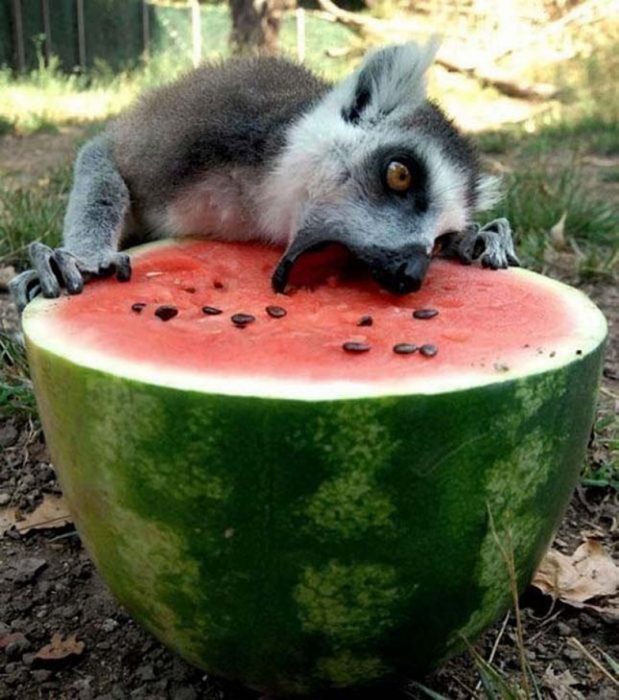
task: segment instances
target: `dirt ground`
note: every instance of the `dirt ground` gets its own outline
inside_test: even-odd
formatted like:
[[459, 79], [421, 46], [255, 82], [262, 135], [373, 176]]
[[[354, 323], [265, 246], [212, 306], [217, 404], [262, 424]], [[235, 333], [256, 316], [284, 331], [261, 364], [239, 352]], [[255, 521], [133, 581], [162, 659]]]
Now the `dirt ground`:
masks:
[[[248, 700], [258, 695], [209, 676], [185, 663], [138, 626], [112, 598], [94, 568], [72, 525], [51, 526], [21, 534], [11, 528], [0, 541], [0, 700], [18, 698], [69, 698], [107, 700], [135, 698], [186, 700]], [[526, 653], [543, 697], [607, 699], [616, 698], [617, 689], [569, 640], [575, 637], [590, 652], [601, 649], [615, 659], [619, 658], [619, 636], [616, 626], [603, 616], [555, 603], [531, 587], [522, 598]], [[26, 514], [60, 491], [38, 422], [12, 417], [0, 424], [0, 518], [4, 508], [17, 507]], [[608, 551], [616, 553], [619, 543], [618, 494], [609, 489], [580, 487], [575, 493], [553, 546], [570, 554], [583, 539], [583, 533], [594, 533]], [[619, 394], [619, 289], [606, 282], [583, 288], [598, 302], [610, 321], [611, 336], [604, 370], [603, 387], [605, 400]], [[449, 698], [471, 698], [478, 689], [478, 676], [469, 655], [456, 657], [422, 683]], [[486, 632], [476, 648], [487, 659], [495, 645], [494, 666], [517, 679], [518, 665], [514, 619], [511, 615], [504, 627], [501, 622]], [[369, 698], [420, 697], [405, 679], [397, 686], [369, 691]], [[68, 640], [72, 653], [59, 661], [39, 652], [57, 634]], [[14, 330], [16, 320], [6, 294], [0, 293], [0, 326]], [[14, 161], [3, 160], [7, 170], [23, 169], [17, 154]], [[594, 445], [589, 459], [596, 460]]]

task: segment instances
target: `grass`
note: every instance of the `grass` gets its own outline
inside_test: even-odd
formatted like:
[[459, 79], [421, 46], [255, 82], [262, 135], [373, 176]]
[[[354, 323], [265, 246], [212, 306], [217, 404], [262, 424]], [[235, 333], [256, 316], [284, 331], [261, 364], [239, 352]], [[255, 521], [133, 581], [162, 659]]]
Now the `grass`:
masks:
[[70, 168], [62, 168], [54, 171], [49, 176], [32, 185], [7, 187], [0, 189], [0, 264], [22, 264], [26, 258], [26, 250], [29, 243], [35, 240], [41, 241], [53, 247], [60, 244], [62, 222], [70, 184]]
[[618, 211], [614, 203], [605, 200], [598, 195], [594, 183], [588, 183], [576, 159], [572, 158], [561, 168], [557, 169], [556, 163], [539, 160], [528, 163], [527, 167], [505, 176], [505, 196], [492, 213], [492, 216], [505, 216], [511, 221], [517, 236], [519, 252], [525, 265], [540, 270], [544, 268], [546, 250], [552, 245], [548, 234], [565, 214], [565, 245], [574, 255], [574, 261], [582, 277], [601, 276], [611, 276], [616, 272], [619, 261], [619, 250], [617, 246], [618, 224]]
[[0, 329], [0, 419], [15, 416], [22, 418], [32, 418], [36, 416], [36, 405], [29, 378], [27, 362], [23, 346], [5, 332]]

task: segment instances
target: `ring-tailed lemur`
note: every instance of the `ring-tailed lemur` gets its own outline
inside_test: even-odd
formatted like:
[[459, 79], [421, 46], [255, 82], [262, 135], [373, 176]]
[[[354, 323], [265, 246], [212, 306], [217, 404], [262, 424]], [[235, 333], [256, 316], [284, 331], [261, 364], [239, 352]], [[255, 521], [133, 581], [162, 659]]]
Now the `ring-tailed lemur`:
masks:
[[20, 310], [38, 293], [55, 298], [64, 286], [71, 295], [82, 291], [84, 279], [114, 271], [120, 280], [130, 279], [129, 256], [119, 251], [129, 244], [166, 235], [200, 235], [232, 240], [259, 239], [288, 246], [272, 277], [274, 290], [283, 291], [295, 260], [305, 252], [331, 242], [341, 243], [368, 266], [379, 284], [392, 293], [405, 293], [419, 289], [438, 238], [442, 237], [443, 253], [469, 262], [476, 257], [491, 269], [518, 264], [508, 222], [502, 218], [481, 228], [472, 222], [473, 214], [495, 202], [494, 178], [480, 174], [475, 150], [435, 105], [426, 99], [425, 74], [435, 55], [435, 45], [420, 47], [411, 43], [372, 52], [355, 73], [332, 87], [301, 66], [280, 58], [233, 59], [221, 64], [200, 67], [174, 83], [152, 91], [81, 149], [75, 164], [75, 177], [65, 218], [63, 247], [54, 250], [38, 242], [30, 245], [32, 268], [16, 277], [10, 288]]

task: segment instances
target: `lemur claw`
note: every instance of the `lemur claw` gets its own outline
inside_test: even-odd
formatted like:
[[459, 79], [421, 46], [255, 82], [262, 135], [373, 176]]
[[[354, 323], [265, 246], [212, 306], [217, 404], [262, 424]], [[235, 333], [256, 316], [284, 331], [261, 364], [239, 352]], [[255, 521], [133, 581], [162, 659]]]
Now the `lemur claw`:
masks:
[[463, 232], [448, 235], [441, 250], [441, 257], [457, 258], [465, 264], [470, 264], [479, 259], [484, 268], [497, 269], [504, 269], [510, 266], [520, 266], [520, 262], [514, 250], [511, 227], [507, 219], [500, 218], [490, 222], [482, 227], [478, 224], [474, 224]]
[[104, 251], [89, 259], [82, 259], [64, 248], [53, 249], [39, 242], [34, 242], [29, 247], [29, 256], [33, 268], [22, 273], [12, 280], [9, 286], [11, 294], [20, 313], [32, 299], [40, 294], [47, 298], [55, 298], [59, 296], [63, 286], [70, 294], [79, 294], [83, 290], [84, 282], [95, 276], [103, 276], [115, 273], [118, 281], [128, 281], [131, 276], [130, 258], [127, 254], [110, 251]]

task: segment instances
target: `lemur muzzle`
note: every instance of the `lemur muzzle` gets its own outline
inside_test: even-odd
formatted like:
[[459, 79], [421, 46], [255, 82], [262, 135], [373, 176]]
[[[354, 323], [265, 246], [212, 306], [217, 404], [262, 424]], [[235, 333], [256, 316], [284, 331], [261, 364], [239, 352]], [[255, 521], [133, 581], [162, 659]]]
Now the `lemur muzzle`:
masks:
[[413, 244], [394, 249], [359, 244], [348, 240], [346, 236], [331, 237], [327, 240], [319, 240], [298, 236], [281, 258], [272, 276], [272, 286], [275, 292], [283, 293], [288, 284], [294, 267], [304, 255], [322, 250], [334, 245], [344, 246], [355, 260], [363, 263], [377, 283], [384, 289], [393, 294], [402, 295], [419, 290], [425, 277], [431, 259], [429, 254], [419, 245]]

